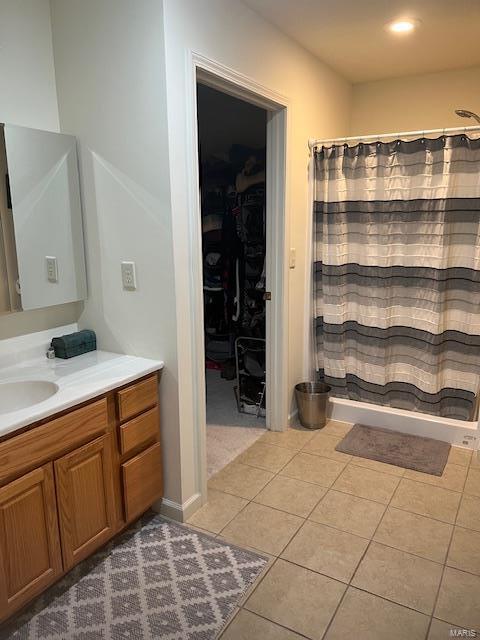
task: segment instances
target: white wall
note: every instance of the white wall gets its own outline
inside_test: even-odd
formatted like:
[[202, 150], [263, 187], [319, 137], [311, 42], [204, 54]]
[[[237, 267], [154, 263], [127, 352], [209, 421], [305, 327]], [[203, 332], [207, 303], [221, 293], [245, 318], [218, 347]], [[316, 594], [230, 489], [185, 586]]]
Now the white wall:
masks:
[[59, 131], [59, 124], [53, 58], [49, 0], [0, 0], [0, 75], [2, 86], [0, 93], [0, 121], [10, 123], [55, 131]]
[[[289, 98], [291, 107], [289, 115], [290, 145], [288, 151], [287, 188], [289, 200], [289, 225], [291, 244], [297, 248], [297, 268], [290, 272], [290, 304], [289, 363], [288, 372], [290, 388], [304, 375], [305, 359], [305, 315], [308, 311], [306, 254], [310, 241], [307, 230], [311, 215], [311, 205], [308, 189], [308, 170], [309, 156], [307, 145], [309, 137], [344, 135], [348, 132], [350, 85], [238, 0], [164, 0], [168, 122], [172, 208], [178, 329], [179, 382], [182, 389], [182, 398], [180, 419], [182, 444], [185, 460], [190, 459], [194, 470], [194, 407], [191, 372], [192, 347], [189, 322], [192, 312], [190, 295], [188, 238], [190, 231], [190, 207], [184, 186], [190, 178], [185, 153], [188, 142], [188, 117], [186, 105], [190, 99], [187, 64], [190, 50], [206, 56]], [[192, 474], [190, 490], [184, 495], [184, 500], [196, 490], [196, 477]]]
[[[4, 122], [54, 131], [59, 131], [59, 123], [53, 58], [49, 0], [0, 0], [0, 76], [1, 80], [0, 101], [0, 122]], [[0, 340], [11, 337], [75, 322], [81, 310], [81, 304], [77, 303], [43, 309], [0, 316]]]
[[460, 118], [453, 113], [456, 108], [462, 108], [480, 113], [480, 67], [461, 70], [412, 76], [353, 85], [350, 135], [357, 135], [440, 128], [471, 126], [473, 121]]
[[[177, 340], [171, 219], [169, 192], [169, 169], [166, 118], [162, 3], [158, 0], [52, 0], [52, 22], [61, 130], [74, 133], [79, 138], [85, 213], [87, 258], [90, 294], [79, 323], [96, 331], [101, 349], [165, 359], [166, 365], [161, 384], [162, 441], [165, 458], [165, 496], [174, 501], [181, 502], [182, 488], [178, 413]], [[131, 292], [122, 290], [120, 264], [123, 259], [136, 261], [138, 290]]]
[[[310, 216], [307, 178], [308, 162], [307, 139], [313, 135], [345, 135], [348, 125], [350, 86], [237, 0], [120, 0], [51, 0], [57, 87], [62, 130], [79, 136], [86, 212], [86, 239], [90, 294], [79, 324], [95, 328], [102, 348], [165, 359], [166, 367], [161, 386], [162, 422], [167, 498], [178, 503], [185, 503], [199, 491], [192, 413], [191, 353], [188, 244], [189, 212], [185, 199], [187, 118], [185, 109], [187, 52], [191, 49], [209, 56], [288, 96], [291, 101], [291, 147], [289, 151], [288, 186], [290, 195], [292, 243], [298, 248], [299, 263], [290, 283], [291, 294], [290, 383], [302, 377], [304, 362], [304, 328], [305, 286], [306, 223]], [[126, 292], [121, 289], [120, 262], [123, 258], [137, 261], [138, 292]]]

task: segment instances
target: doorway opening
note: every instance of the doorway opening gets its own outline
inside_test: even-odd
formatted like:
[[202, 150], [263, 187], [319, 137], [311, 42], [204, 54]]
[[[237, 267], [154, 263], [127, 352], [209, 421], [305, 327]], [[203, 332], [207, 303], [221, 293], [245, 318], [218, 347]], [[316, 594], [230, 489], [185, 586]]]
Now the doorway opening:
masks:
[[[290, 264], [288, 260], [290, 241], [288, 221], [291, 215], [287, 185], [287, 152], [290, 142], [290, 102], [288, 97], [196, 52], [192, 52], [191, 64], [191, 91], [187, 106], [191, 146], [187, 156], [190, 178], [186, 185], [188, 202], [191, 209], [190, 226], [191, 286], [189, 293], [192, 309], [190, 328], [192, 343], [191, 378], [192, 392], [192, 415], [197, 474], [198, 497], [204, 505], [208, 498], [208, 481], [206, 407], [204, 308], [203, 289], [203, 256], [201, 202], [199, 186], [200, 165], [199, 158], [199, 126], [197, 92], [199, 83], [262, 109], [266, 112], [266, 290], [272, 294], [266, 302], [266, 321], [265, 326], [266, 348], [266, 377], [265, 420], [266, 428], [273, 431], [283, 431], [288, 427], [291, 395], [289, 391], [288, 369], [289, 303], [288, 281]], [[237, 456], [227, 446], [229, 458]], [[186, 509], [193, 513], [196, 502]]]
[[267, 110], [206, 85], [197, 83], [198, 142], [201, 215], [206, 402], [207, 447], [207, 474], [213, 475], [246, 449], [266, 431], [267, 381], [267, 361], [266, 300], [268, 296], [266, 285], [267, 245], [266, 176]]

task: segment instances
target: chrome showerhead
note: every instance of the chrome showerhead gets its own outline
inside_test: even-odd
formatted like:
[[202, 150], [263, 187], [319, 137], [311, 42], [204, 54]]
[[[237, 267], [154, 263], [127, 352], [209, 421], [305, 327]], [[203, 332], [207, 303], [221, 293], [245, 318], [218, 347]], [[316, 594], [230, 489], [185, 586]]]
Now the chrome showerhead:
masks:
[[473, 118], [479, 125], [480, 123], [480, 116], [479, 116], [475, 113], [471, 111], [462, 109], [456, 109], [455, 111], [456, 115], [457, 115], [464, 118]]

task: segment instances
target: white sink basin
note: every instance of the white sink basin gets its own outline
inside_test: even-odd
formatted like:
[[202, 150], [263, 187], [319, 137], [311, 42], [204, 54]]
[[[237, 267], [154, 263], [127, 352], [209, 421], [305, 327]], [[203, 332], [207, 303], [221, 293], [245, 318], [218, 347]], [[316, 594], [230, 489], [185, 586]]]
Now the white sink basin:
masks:
[[5, 382], [0, 384], [0, 414], [3, 414], [26, 408], [39, 403], [47, 399], [57, 393], [59, 387], [54, 383], [47, 381], [37, 380], [29, 381], [25, 381]]

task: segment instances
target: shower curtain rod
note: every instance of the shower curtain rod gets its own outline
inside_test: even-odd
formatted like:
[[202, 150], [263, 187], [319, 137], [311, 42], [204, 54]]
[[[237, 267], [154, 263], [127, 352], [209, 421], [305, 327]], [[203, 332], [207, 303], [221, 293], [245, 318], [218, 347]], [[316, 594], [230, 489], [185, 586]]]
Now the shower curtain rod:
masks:
[[376, 134], [370, 135], [346, 137], [340, 137], [332, 139], [310, 139], [308, 143], [310, 151], [321, 145], [340, 143], [359, 142], [372, 140], [376, 141], [391, 138], [395, 139], [411, 137], [428, 136], [433, 134], [448, 135], [452, 135], [460, 133], [480, 132], [480, 125], [474, 125], [476, 126], [452, 128], [411, 131]]

